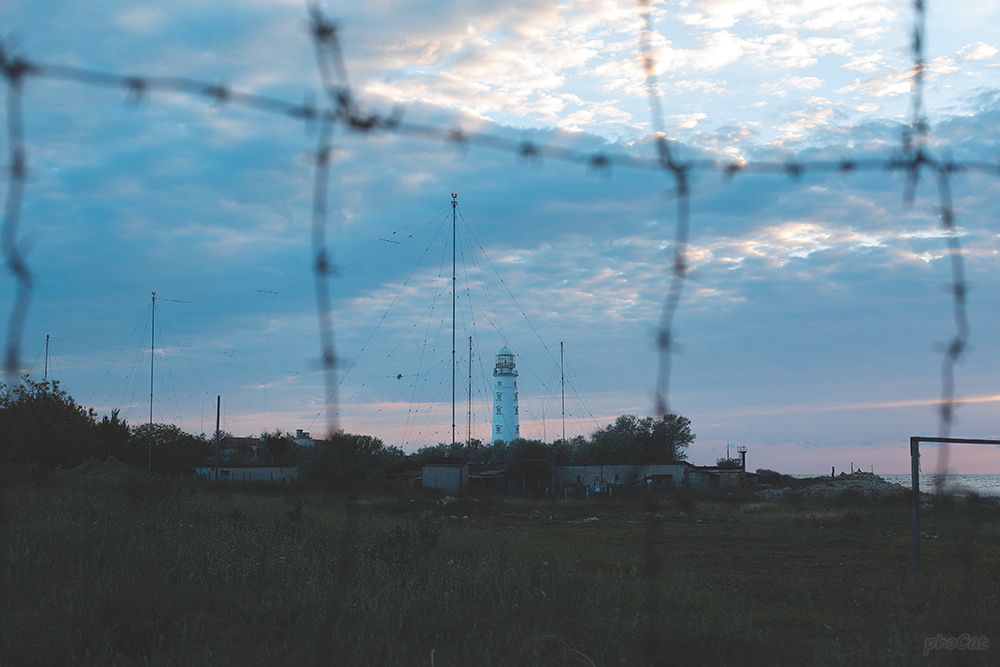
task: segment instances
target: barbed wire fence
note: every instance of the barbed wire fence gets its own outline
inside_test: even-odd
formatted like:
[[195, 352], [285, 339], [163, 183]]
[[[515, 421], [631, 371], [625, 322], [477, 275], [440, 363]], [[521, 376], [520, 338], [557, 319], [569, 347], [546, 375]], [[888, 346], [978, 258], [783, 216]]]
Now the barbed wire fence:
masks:
[[[966, 304], [965, 262], [952, 200], [952, 182], [958, 175], [976, 173], [1000, 177], [1000, 163], [973, 160], [957, 161], [931, 153], [928, 147], [929, 126], [924, 109], [926, 4], [923, 0], [912, 0], [913, 13], [910, 117], [902, 132], [899, 147], [884, 158], [805, 160], [794, 156], [782, 161], [695, 159], [681, 162], [673, 140], [667, 138], [652, 41], [653, 19], [649, 0], [637, 0], [643, 21], [641, 64], [644, 72], [656, 150], [655, 156], [588, 152], [449, 127], [407, 122], [401, 107], [385, 112], [365, 110], [354, 97], [340, 44], [338, 24], [321, 11], [317, 0], [307, 0], [310, 32], [325, 101], [296, 103], [188, 78], [124, 75], [82, 68], [34, 62], [0, 40], [0, 72], [6, 85], [6, 126], [8, 142], [8, 163], [0, 251], [17, 290], [8, 316], [3, 371], [12, 383], [21, 371], [21, 342], [32, 296], [33, 278], [19, 234], [28, 170], [24, 131], [24, 86], [29, 79], [45, 79], [122, 90], [132, 99], [142, 100], [158, 92], [176, 92], [200, 98], [216, 105], [241, 107], [319, 126], [314, 163], [311, 242], [321, 360], [326, 390], [326, 435], [337, 432], [336, 377], [337, 368], [331, 286], [334, 269], [328, 250], [328, 194], [332, 157], [332, 135], [335, 127], [360, 135], [392, 133], [424, 140], [503, 152], [534, 160], [555, 160], [601, 170], [617, 168], [661, 171], [671, 184], [676, 213], [673, 244], [669, 251], [668, 285], [656, 331], [658, 358], [654, 405], [657, 415], [668, 415], [672, 356], [676, 349], [674, 318], [680, 307], [688, 270], [687, 257], [690, 226], [691, 175], [695, 172], [716, 172], [731, 180], [745, 173], [799, 178], [807, 174], [847, 174], [863, 171], [895, 172], [904, 174], [903, 205], [912, 207], [920, 180], [928, 173], [935, 180], [939, 215], [950, 262], [950, 291], [955, 334], [943, 348], [938, 418], [940, 438], [950, 435], [956, 410], [955, 367], [967, 349], [970, 333]], [[646, 538], [646, 570], [653, 596], [660, 565], [655, 546], [655, 527], [651, 523]], [[658, 600], [652, 597], [646, 602], [650, 618], [647, 659], [659, 661], [656, 638]], [[937, 473], [947, 473], [948, 449], [944, 444]]]

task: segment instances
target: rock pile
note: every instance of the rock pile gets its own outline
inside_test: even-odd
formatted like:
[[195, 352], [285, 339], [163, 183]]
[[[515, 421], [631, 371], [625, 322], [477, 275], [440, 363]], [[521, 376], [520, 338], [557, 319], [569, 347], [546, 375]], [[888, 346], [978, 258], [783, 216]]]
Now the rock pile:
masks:
[[754, 493], [757, 497], [767, 500], [802, 499], [833, 499], [846, 496], [873, 499], [907, 496], [910, 494], [910, 489], [895, 483], [889, 482], [874, 474], [859, 471], [849, 474], [843, 473], [838, 477], [816, 482], [807, 486], [789, 487], [773, 489], [763, 489]]

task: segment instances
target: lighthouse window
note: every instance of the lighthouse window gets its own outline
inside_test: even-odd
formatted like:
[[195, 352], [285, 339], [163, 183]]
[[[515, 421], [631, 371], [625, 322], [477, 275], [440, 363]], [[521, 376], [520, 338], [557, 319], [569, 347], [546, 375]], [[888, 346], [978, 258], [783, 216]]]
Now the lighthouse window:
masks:
[[515, 400], [516, 400], [518, 396], [518, 392], [515, 392], [514, 395]]
[[496, 414], [499, 415], [501, 414], [501, 406], [497, 406], [496, 409]]
[[499, 392], [497, 392], [496, 397], [497, 400], [502, 400], [502, 394]]
[[514, 406], [515, 414], [518, 414], [518, 406]]
[[502, 386], [501, 382], [503, 382], [499, 380], [497, 381], [497, 385], [498, 387]]
[[501, 425], [497, 425], [496, 428], [496, 432], [499, 433], [501, 432]]

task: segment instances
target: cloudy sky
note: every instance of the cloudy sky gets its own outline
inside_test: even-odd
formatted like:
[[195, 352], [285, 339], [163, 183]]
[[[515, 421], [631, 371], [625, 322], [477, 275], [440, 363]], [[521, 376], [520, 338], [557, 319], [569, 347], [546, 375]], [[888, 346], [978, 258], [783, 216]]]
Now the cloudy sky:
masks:
[[[41, 379], [49, 337], [48, 374], [80, 402], [103, 414], [117, 408], [134, 424], [149, 419], [151, 343], [155, 343], [153, 415], [195, 433], [213, 431], [216, 395], [222, 395], [223, 428], [238, 435], [300, 428], [320, 435], [327, 421], [309, 240], [316, 127], [285, 117], [155, 90], [136, 102], [122, 90], [29, 77], [23, 100], [29, 171], [18, 234], [36, 283], [21, 348], [23, 370]], [[623, 414], [651, 415], [656, 381], [655, 330], [668, 285], [676, 211], [672, 181], [661, 172], [623, 167], [598, 172], [579, 165], [387, 133], [359, 134], [337, 130], [331, 166], [329, 244], [338, 271], [331, 281], [338, 365], [337, 426], [410, 449], [451, 439], [451, 194], [457, 192], [458, 438], [468, 437], [469, 340], [472, 336], [472, 436], [489, 439], [492, 364], [503, 344], [517, 353], [522, 435], [551, 441], [561, 435], [559, 343], [564, 343], [567, 435], [585, 434]], [[912, 206], [903, 205], [904, 176], [867, 170], [843, 175], [724, 175], [703, 169], [692, 176], [690, 271], [677, 317], [670, 409], [690, 417], [697, 439], [688, 456], [696, 464], [713, 464], [729, 443], [748, 447], [748, 465], [798, 474], [861, 467], [887, 473], [909, 471], [908, 436], [936, 434], [942, 346], [956, 334], [947, 286], [951, 275], [933, 180], [922, 179]], [[399, 109], [406, 121], [595, 153], [653, 157], [653, 129], [641, 60], [643, 19], [638, 4], [627, 0], [324, 3], [322, 8], [338, 22], [351, 87], [362, 108], [384, 113]], [[690, 0], [652, 4], [653, 44], [666, 132], [682, 160], [888, 159], [897, 153], [910, 108], [910, 7], [900, 0]], [[6, 50], [35, 61], [124, 74], [186, 77], [295, 102], [323, 100], [304, 2], [297, 0], [183, 0], [166, 4], [118, 0], [14, 2], [0, 5], [0, 32]], [[935, 156], [997, 163], [1000, 122], [1000, 2], [930, 4], [927, 19], [925, 104]], [[962, 172], [952, 180], [956, 218], [969, 286], [970, 350], [956, 369], [957, 437], [1000, 438], [1000, 209], [1000, 176]], [[1000, 449], [951, 448], [952, 470], [1000, 473]], [[0, 303], [6, 319], [16, 282], [7, 273]], [[0, 137], [7, 177], [9, 142]]]

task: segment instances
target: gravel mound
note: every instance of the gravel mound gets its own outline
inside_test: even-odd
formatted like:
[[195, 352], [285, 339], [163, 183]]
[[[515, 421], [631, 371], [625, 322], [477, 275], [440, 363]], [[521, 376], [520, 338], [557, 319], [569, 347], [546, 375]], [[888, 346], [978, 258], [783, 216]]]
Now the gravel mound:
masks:
[[816, 482], [806, 486], [765, 489], [755, 492], [755, 496], [765, 500], [804, 499], [834, 499], [846, 496], [874, 499], [909, 496], [910, 489], [895, 483], [889, 482], [874, 474], [859, 471], [850, 474], [842, 473], [838, 477]]

